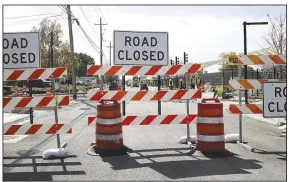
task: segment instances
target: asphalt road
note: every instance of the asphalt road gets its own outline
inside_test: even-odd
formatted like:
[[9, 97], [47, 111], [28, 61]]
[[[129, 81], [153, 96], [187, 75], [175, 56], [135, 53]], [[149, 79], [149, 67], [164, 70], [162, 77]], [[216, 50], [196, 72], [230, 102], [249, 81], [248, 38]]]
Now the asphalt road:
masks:
[[[234, 143], [230, 143], [226, 144], [226, 149], [235, 154], [233, 156], [224, 158], [210, 158], [206, 157], [198, 151], [191, 156], [186, 154], [189, 150], [188, 145], [183, 145], [178, 143], [180, 137], [186, 135], [186, 125], [150, 126], [123, 126], [123, 133], [124, 144], [134, 151], [130, 154], [122, 156], [109, 157], [91, 156], [86, 154], [90, 143], [94, 141], [95, 135], [95, 130], [94, 126], [87, 126], [87, 116], [95, 114], [95, 109], [96, 103], [83, 100], [59, 112], [59, 122], [73, 124], [73, 134], [69, 135], [61, 135], [61, 143], [66, 141], [68, 144], [66, 148], [69, 153], [69, 157], [65, 159], [43, 160], [41, 156], [44, 150], [58, 147], [56, 146], [56, 136], [29, 136], [15, 143], [4, 144], [4, 158], [3, 162], [4, 180], [24, 181], [29, 180], [35, 181], [100, 180], [192, 180], [196, 181], [201, 180], [227, 180], [231, 181], [238, 180], [267, 180], [282, 181], [286, 180], [286, 138], [280, 136], [281, 132], [274, 126], [267, 123], [244, 117], [243, 120], [243, 132], [247, 144], [255, 148], [256, 152], [250, 152], [239, 145]], [[127, 114], [157, 114], [157, 103], [153, 102], [144, 102], [140, 104], [137, 102], [129, 102], [126, 104]], [[162, 114], [186, 114], [186, 103], [166, 102], [162, 104]], [[237, 133], [239, 127], [238, 120], [238, 116], [232, 115], [225, 109], [224, 112], [225, 134]], [[54, 123], [54, 114], [37, 119], [36, 123]], [[196, 113], [196, 102], [190, 102], [190, 113]], [[191, 125], [190, 128], [192, 136], [196, 134], [196, 125]]]

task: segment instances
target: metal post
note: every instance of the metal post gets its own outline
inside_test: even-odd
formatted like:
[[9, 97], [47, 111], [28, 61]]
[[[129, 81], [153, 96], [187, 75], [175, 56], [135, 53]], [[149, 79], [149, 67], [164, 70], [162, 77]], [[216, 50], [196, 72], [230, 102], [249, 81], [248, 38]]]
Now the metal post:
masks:
[[[122, 76], [122, 88], [124, 92], [125, 90], [125, 76]], [[123, 108], [122, 106], [123, 111], [123, 115], [124, 117], [126, 113], [125, 106], [125, 101], [122, 102]]]
[[[161, 90], [161, 80], [160, 75], [157, 76], [158, 80], [158, 84], [157, 82], [158, 86], [158, 90]], [[159, 99], [158, 104], [158, 115], [161, 115], [161, 102]]]
[[[100, 25], [99, 23], [100, 27], [100, 64], [103, 65], [103, 59], [101, 58], [103, 58], [102, 43], [103, 42], [102, 37], [103, 37], [102, 34], [102, 20], [100, 16]], [[101, 81], [100, 79], [101, 83], [100, 90], [103, 90], [103, 85], [104, 75], [101, 75]]]
[[[57, 97], [55, 91], [55, 79], [52, 79], [52, 88], [53, 96], [56, 101], [56, 105], [54, 107], [55, 119], [55, 123], [58, 124], [58, 114], [57, 105], [58, 105], [56, 97]], [[50, 43], [51, 48], [50, 46], [51, 53], [50, 57], [51, 61], [51, 68], [55, 67], [54, 66], [53, 59], [54, 52], [53, 51], [53, 32], [51, 32], [51, 45]], [[60, 148], [60, 137], [58, 133], [57, 136], [57, 147]]]
[[[246, 26], [246, 22], [243, 22], [244, 36], [244, 55], [247, 55], [247, 33]], [[245, 98], [245, 103], [248, 104], [248, 93], [247, 91], [249, 90], [245, 89], [245, 96], [244, 94]], [[247, 65], [244, 65], [244, 79], [247, 79]]]
[[[190, 126], [191, 125], [187, 124], [187, 141], [189, 144], [190, 140]], [[185, 74], [186, 78], [186, 88], [188, 91], [190, 86], [189, 83], [189, 74]], [[186, 101], [187, 115], [189, 115], [189, 100]]]
[[[30, 108], [29, 112], [30, 114], [30, 124], [33, 124], [33, 108]], [[29, 96], [32, 97], [33, 93], [32, 95], [32, 91], [31, 80], [28, 81], [29, 91]]]
[[[257, 69], [257, 75], [256, 79], [258, 80], [259, 74], [259, 69]], [[259, 96], [259, 92], [257, 88], [257, 96]]]
[[[242, 143], [243, 143], [242, 138], [242, 114], [239, 114], [239, 142]], [[239, 93], [239, 102], [240, 106], [242, 103], [242, 99], [241, 101], [242, 96], [242, 92], [240, 88]], [[238, 79], [241, 79], [241, 66], [238, 66]]]
[[70, 43], [70, 50], [72, 65], [72, 85], [73, 95], [73, 99], [77, 99], [76, 86], [76, 75], [75, 64], [74, 53], [73, 38], [72, 25], [71, 14], [70, 5], [67, 5], [68, 22], [69, 29]]

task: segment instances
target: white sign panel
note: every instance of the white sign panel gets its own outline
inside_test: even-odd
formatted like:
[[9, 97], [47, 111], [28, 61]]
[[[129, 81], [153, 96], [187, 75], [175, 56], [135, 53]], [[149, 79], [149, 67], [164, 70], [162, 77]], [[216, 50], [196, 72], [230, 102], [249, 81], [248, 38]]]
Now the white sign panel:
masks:
[[168, 57], [169, 59], [168, 50], [168, 32], [148, 32], [126, 31], [114, 31], [114, 65], [168, 65]]
[[4, 33], [3, 36], [3, 54], [2, 58], [3, 62], [3, 68], [6, 69], [32, 68], [39, 68], [40, 66], [40, 44], [39, 33], [37, 32], [27, 32], [23, 33]]
[[263, 117], [266, 118], [285, 118], [287, 114], [287, 86], [286, 82], [264, 82], [263, 85]]

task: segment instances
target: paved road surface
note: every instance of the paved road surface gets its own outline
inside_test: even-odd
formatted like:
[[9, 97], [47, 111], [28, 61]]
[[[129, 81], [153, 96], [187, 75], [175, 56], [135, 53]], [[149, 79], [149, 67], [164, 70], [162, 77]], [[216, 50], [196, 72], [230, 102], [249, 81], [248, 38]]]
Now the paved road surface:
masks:
[[[129, 180], [192, 180], [196, 181], [203, 180], [271, 180], [278, 181], [286, 179], [286, 138], [280, 136], [280, 131], [274, 126], [267, 123], [244, 117], [243, 122], [243, 129], [248, 145], [258, 149], [253, 153], [236, 144], [226, 144], [226, 148], [236, 155], [225, 158], [208, 158], [197, 152], [192, 156], [188, 156], [189, 146], [178, 144], [180, 137], [186, 135], [186, 125], [152, 126], [127, 126], [123, 127], [123, 136], [125, 145], [135, 151], [125, 156], [115, 157], [107, 157], [91, 156], [86, 154], [90, 142], [94, 141], [95, 130], [94, 126], [87, 126], [87, 116], [95, 114], [95, 107], [96, 103], [83, 100], [64, 110], [59, 113], [59, 121], [63, 123], [69, 123], [73, 124], [73, 134], [69, 135], [61, 135], [61, 142], [67, 141], [69, 145], [65, 148], [69, 151], [69, 157], [63, 160], [43, 160], [41, 156], [44, 150], [57, 147], [55, 136], [29, 136], [15, 143], [4, 144], [4, 180], [62, 181], [63, 180]], [[152, 102], [128, 102], [127, 107], [127, 114], [157, 114], [157, 104]], [[186, 103], [166, 102], [162, 104], [162, 114], [186, 114]], [[230, 115], [225, 108], [224, 112], [225, 134], [238, 133], [238, 116]], [[54, 123], [54, 116], [51, 115], [37, 119], [36, 123]], [[196, 102], [190, 102], [191, 113], [196, 113]], [[193, 136], [196, 132], [196, 126], [192, 124], [190, 128]]]

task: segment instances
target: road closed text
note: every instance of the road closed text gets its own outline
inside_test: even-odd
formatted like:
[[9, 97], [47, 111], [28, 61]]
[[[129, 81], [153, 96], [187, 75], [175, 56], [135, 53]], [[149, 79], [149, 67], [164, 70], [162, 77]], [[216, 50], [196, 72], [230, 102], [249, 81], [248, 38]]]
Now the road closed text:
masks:
[[168, 65], [168, 34], [161, 32], [138, 32], [114, 31], [114, 64], [117, 65]]
[[131, 51], [125, 50], [126, 47], [137, 47], [142, 46], [140, 47], [145, 47], [149, 48], [150, 47], [152, 48], [157, 46], [158, 42], [158, 40], [154, 37], [145, 37], [141, 38], [137, 36], [136, 37], [126, 36], [125, 37], [125, 45], [124, 50], [119, 50], [117, 55], [119, 60], [133, 60], [133, 59], [137, 61], [139, 60], [146, 61], [148, 60], [153, 61], [160, 61], [164, 59], [164, 52], [162, 51], [145, 51], [147, 50], [141, 51], [137, 50]]
[[[4, 64], [15, 63], [13, 64], [22, 63], [31, 63], [35, 62], [35, 57], [36, 59], [35, 53], [31, 52], [23, 52], [19, 51], [11, 54], [5, 53], [3, 55], [3, 62]], [[7, 49], [14, 50], [18, 50], [25, 49], [28, 45], [28, 40], [25, 38], [18, 38], [20, 39], [15, 38], [11, 40], [4, 38], [3, 41], [3, 50]]]
[[4, 69], [30, 68], [39, 68], [40, 66], [40, 48], [39, 33], [37, 32], [24, 32], [22, 33], [5, 33], [3, 34], [2, 45], [3, 49], [2, 60]]
[[[287, 87], [282, 87], [284, 88], [279, 87], [275, 87], [274, 94], [275, 92], [274, 97], [277, 99], [273, 99], [269, 102], [268, 103], [268, 111], [274, 113], [279, 112], [283, 113], [281, 112], [287, 112], [287, 103], [286, 99], [287, 95]], [[284, 98], [285, 100], [285, 102], [278, 102], [278, 98]]]

